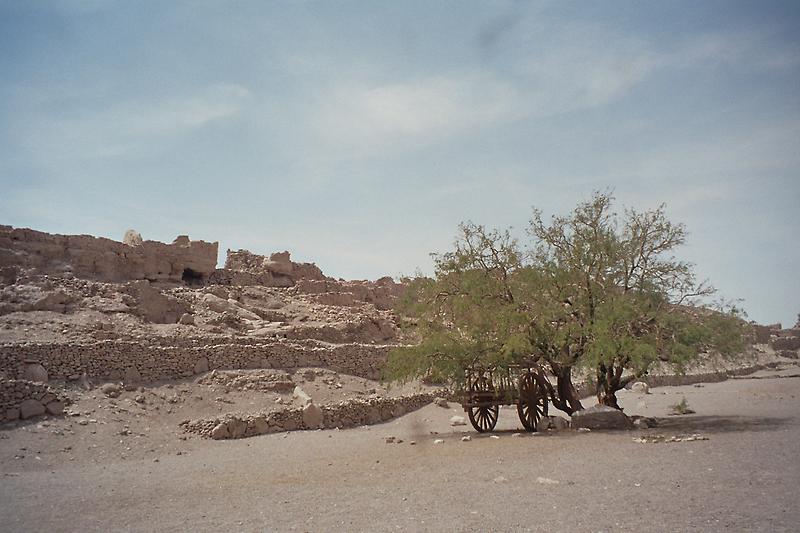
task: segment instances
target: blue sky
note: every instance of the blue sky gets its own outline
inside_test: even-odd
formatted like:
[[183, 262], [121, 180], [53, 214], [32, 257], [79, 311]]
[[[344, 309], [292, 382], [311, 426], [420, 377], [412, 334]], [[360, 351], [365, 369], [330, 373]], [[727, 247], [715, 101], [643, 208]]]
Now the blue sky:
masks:
[[524, 229], [533, 205], [548, 214], [563, 213], [598, 189], [612, 188], [619, 203], [645, 210], [666, 201], [670, 217], [689, 226], [689, 244], [680, 252], [728, 298], [742, 298], [751, 319], [792, 324], [800, 310], [800, 216], [800, 2], [749, 2], [466, 2], [66, 1], [0, 1], [0, 223], [59, 233], [86, 233], [120, 239], [127, 228], [137, 228], [145, 238], [170, 241], [178, 234], [220, 242], [221, 250], [244, 248], [261, 253], [289, 249], [296, 260], [315, 261], [329, 276], [371, 278], [430, 270], [429, 252], [448, 250], [460, 220]]

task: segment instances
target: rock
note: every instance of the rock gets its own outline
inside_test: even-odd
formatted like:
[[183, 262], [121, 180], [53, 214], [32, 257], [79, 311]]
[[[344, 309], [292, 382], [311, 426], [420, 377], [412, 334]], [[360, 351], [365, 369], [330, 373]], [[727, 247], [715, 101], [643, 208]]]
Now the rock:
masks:
[[48, 380], [48, 374], [45, 368], [41, 364], [35, 363], [28, 363], [24, 368], [23, 372], [22, 379], [35, 382], [41, 382], [46, 383]]
[[467, 435], [463, 436], [462, 435], [461, 441], [464, 442], [468, 442], [472, 440], [471, 436]]
[[504, 483], [508, 481], [504, 476], [498, 476], [492, 480], [495, 483]]
[[194, 325], [194, 317], [193, 315], [188, 313], [184, 313], [179, 319], [179, 323], [183, 325]]
[[226, 422], [230, 438], [240, 438], [244, 436], [247, 430], [247, 422], [238, 418], [234, 417]]
[[559, 484], [559, 482], [560, 481], [549, 478], [543, 477], [537, 477], [536, 479], [537, 483], [544, 484]]
[[550, 421], [549, 421], [548, 417], [542, 417], [538, 422], [536, 426], [536, 431], [539, 432], [543, 432], [548, 430], [550, 426]]
[[298, 399], [305, 405], [312, 403], [311, 398], [299, 385], [294, 388], [293, 393], [293, 398]]
[[303, 414], [302, 416], [304, 425], [310, 429], [315, 429], [323, 426], [323, 413], [320, 407], [312, 403], [308, 403], [303, 409]]
[[269, 432], [269, 424], [268, 420], [266, 416], [260, 416], [254, 419], [253, 424], [255, 430], [257, 434], [265, 434]]
[[41, 402], [31, 399], [27, 399], [22, 402], [19, 407], [20, 415], [22, 419], [27, 419], [36, 416], [42, 415], [46, 412], [45, 407]]
[[58, 416], [63, 414], [66, 405], [64, 401], [56, 400], [47, 403], [45, 407], [48, 414]]
[[123, 239], [123, 244], [133, 247], [142, 245], [143, 241], [142, 237], [140, 233], [132, 229], [128, 229], [125, 233]]
[[100, 387], [101, 392], [103, 392], [107, 396], [113, 398], [119, 397], [121, 393], [121, 390], [118, 384], [112, 383], [106, 383]]
[[778, 351], [789, 350], [796, 350], [800, 349], [800, 337], [794, 336], [788, 336], [786, 337], [781, 337], [773, 338], [770, 343], [774, 350]]
[[208, 372], [209, 368], [209, 363], [207, 357], [202, 357], [198, 359], [194, 367], [194, 373], [197, 374]]
[[141, 376], [138, 370], [134, 367], [129, 367], [125, 369], [123, 376], [123, 381], [127, 389], [128, 386], [134, 386], [132, 390], [135, 390], [135, 384], [141, 382]]
[[570, 428], [570, 421], [565, 418], [558, 416], [550, 416], [550, 427], [556, 430], [564, 430]]
[[638, 381], [633, 383], [630, 388], [633, 392], [641, 394], [649, 394], [650, 390], [649, 385], [644, 382]]
[[227, 425], [223, 422], [217, 425], [212, 429], [211, 434], [211, 438], [215, 440], [227, 439], [230, 436]]
[[5, 419], [9, 421], [13, 421], [19, 419], [20, 417], [20, 410], [16, 408], [11, 408], [13, 409], [8, 409], [5, 414]]
[[392, 436], [388, 436], [384, 438], [386, 444], [391, 444], [395, 442], [396, 437]]
[[655, 419], [646, 417], [636, 417], [633, 421], [633, 426], [638, 429], [644, 429], [656, 427], [657, 423]]
[[434, 444], [443, 444], [445, 441], [442, 439], [435, 439], [434, 442]]
[[461, 416], [454, 416], [450, 418], [450, 425], [453, 426], [461, 426], [466, 425], [466, 420]]
[[447, 400], [446, 399], [438, 397], [434, 399], [433, 403], [438, 406], [444, 408], [449, 408], [449, 404]]
[[631, 422], [627, 416], [620, 410], [607, 406], [598, 404], [588, 409], [575, 412], [571, 418], [571, 424], [573, 428], [580, 429], [631, 429]]

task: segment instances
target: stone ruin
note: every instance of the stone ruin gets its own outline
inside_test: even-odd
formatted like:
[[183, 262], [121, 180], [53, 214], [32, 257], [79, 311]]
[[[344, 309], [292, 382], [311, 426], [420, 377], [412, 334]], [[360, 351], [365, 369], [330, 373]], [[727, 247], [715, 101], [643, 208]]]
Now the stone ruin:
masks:
[[[122, 382], [126, 385], [188, 378], [215, 369], [294, 368], [316, 366], [375, 380], [392, 347], [401, 343], [396, 317], [390, 311], [403, 286], [386, 277], [375, 281], [344, 281], [327, 277], [314, 263], [295, 263], [286, 251], [263, 256], [244, 250], [228, 251], [224, 268], [216, 268], [218, 244], [181, 237], [169, 244], [146, 240], [130, 229], [121, 242], [84, 235], [53, 235], [33, 230], [0, 226], [0, 421], [21, 417], [20, 405], [29, 399], [39, 403], [46, 410], [54, 411], [66, 401], [47, 385], [48, 381], [67, 385], [88, 380]], [[35, 366], [43, 372], [33, 376], [30, 369]], [[25, 411], [39, 414], [40, 408]]]

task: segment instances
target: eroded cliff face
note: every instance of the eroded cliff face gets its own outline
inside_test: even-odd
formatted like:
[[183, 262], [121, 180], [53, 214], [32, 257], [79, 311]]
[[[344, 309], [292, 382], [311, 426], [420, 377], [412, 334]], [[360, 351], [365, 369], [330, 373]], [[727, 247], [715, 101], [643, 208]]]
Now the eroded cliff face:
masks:
[[7, 281], [15, 277], [14, 272], [19, 269], [33, 270], [41, 274], [60, 275], [70, 274], [79, 278], [110, 282], [121, 282], [139, 280], [200, 283], [216, 270], [218, 242], [192, 241], [186, 236], [179, 236], [172, 244], [125, 238], [131, 244], [85, 235], [55, 235], [33, 230], [0, 226], [0, 267], [3, 271], [2, 278]]

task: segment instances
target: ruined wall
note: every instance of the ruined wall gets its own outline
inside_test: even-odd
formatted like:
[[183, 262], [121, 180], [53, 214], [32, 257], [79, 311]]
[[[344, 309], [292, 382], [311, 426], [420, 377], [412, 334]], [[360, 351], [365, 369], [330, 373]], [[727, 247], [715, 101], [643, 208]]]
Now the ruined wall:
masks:
[[305, 279], [298, 281], [296, 285], [298, 293], [313, 295], [318, 303], [328, 305], [357, 305], [363, 302], [372, 303], [376, 308], [384, 310], [392, 309], [396, 300], [403, 294], [405, 288], [404, 284], [395, 283], [391, 277], [385, 277], [374, 281], [345, 281]]
[[13, 421], [21, 418], [25, 419], [45, 414], [61, 415], [67, 403], [67, 399], [57, 393], [46, 384], [23, 380], [5, 379], [0, 379], [0, 422]]
[[210, 275], [216, 268], [218, 244], [201, 241], [191, 241], [187, 236], [180, 236], [171, 245], [149, 240], [133, 246], [104, 238], [99, 238], [87, 235], [55, 235], [33, 230], [0, 226], [0, 268], [10, 269], [16, 267], [31, 268], [44, 273], [64, 274], [70, 273], [77, 277], [113, 282], [147, 279], [153, 281], [168, 281], [179, 282], [188, 276], [189, 281], [200, 280]]
[[380, 370], [392, 346], [384, 345], [349, 344], [333, 345], [311, 341], [277, 341], [267, 343], [247, 344], [236, 343], [196, 346], [161, 346], [137, 342], [109, 341], [81, 344], [44, 344], [36, 343], [0, 345], [0, 371], [9, 376], [21, 376], [27, 359], [38, 361], [46, 370], [51, 379], [77, 380], [84, 373], [93, 378], [133, 381], [153, 381], [184, 378], [209, 369], [278, 368], [291, 368], [311, 366], [327, 367], [335, 371], [372, 379], [380, 378]]
[[[279, 286], [291, 286], [299, 279], [310, 279], [321, 280], [326, 278], [320, 269], [314, 263], [298, 263], [291, 261], [290, 253], [287, 251], [271, 254], [269, 258], [262, 255], [255, 254], [247, 250], [240, 250], [236, 251], [228, 250], [225, 266], [226, 270], [249, 273], [258, 279], [271, 280]], [[267, 282], [262, 285], [269, 285]]]
[[330, 405], [319, 406], [322, 413], [322, 420], [320, 424], [312, 427], [304, 420], [303, 408], [290, 409], [269, 413], [260, 413], [241, 415], [228, 415], [223, 418], [204, 419], [183, 423], [184, 431], [197, 434], [207, 438], [222, 439], [233, 439], [278, 432], [305, 429], [316, 429], [320, 427], [327, 429], [353, 427], [380, 423], [418, 409], [430, 403], [433, 399], [433, 393], [421, 393], [415, 395], [391, 398], [355, 399]]

